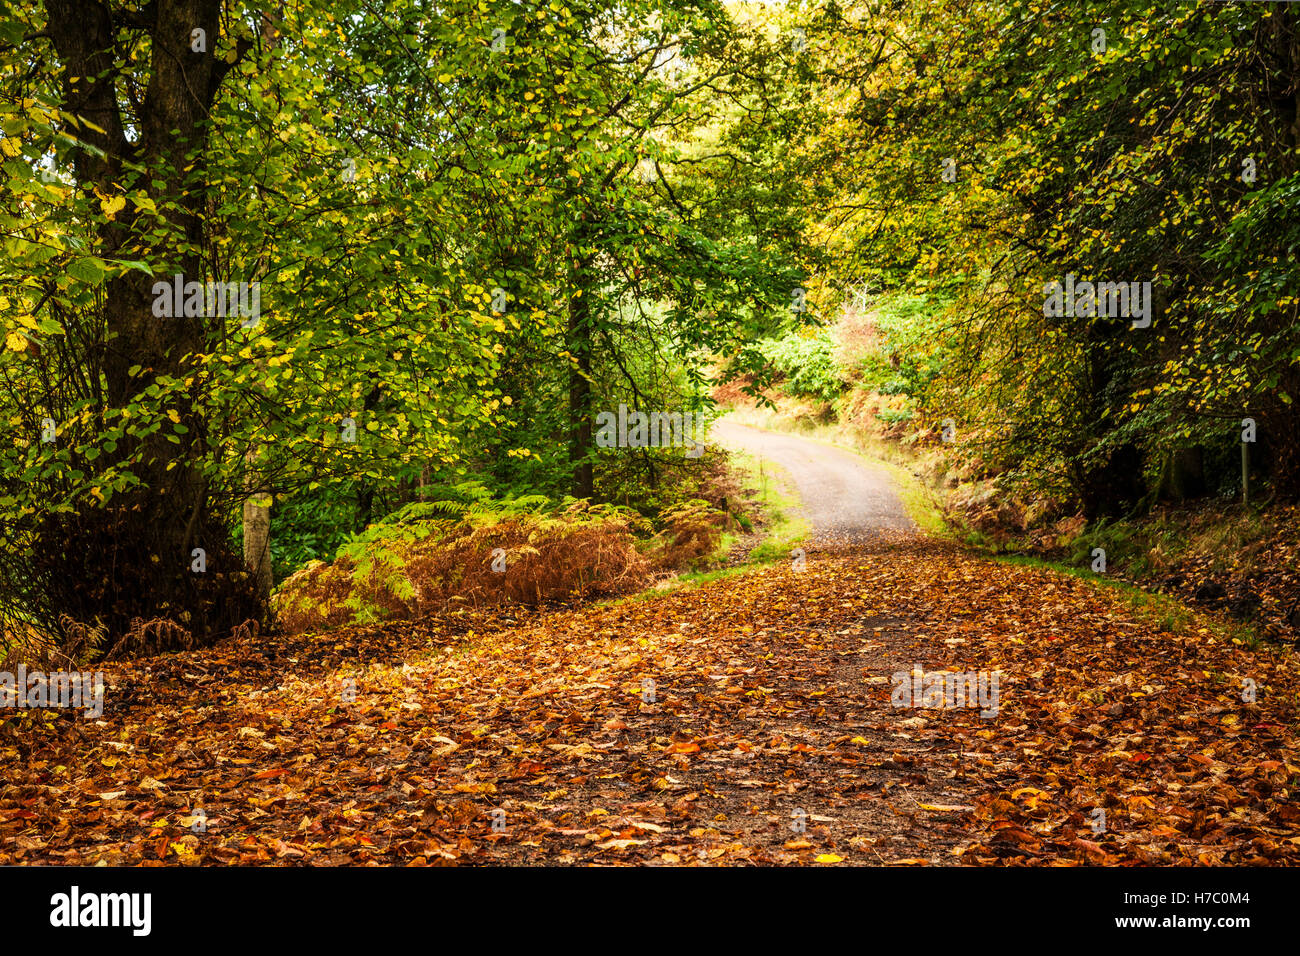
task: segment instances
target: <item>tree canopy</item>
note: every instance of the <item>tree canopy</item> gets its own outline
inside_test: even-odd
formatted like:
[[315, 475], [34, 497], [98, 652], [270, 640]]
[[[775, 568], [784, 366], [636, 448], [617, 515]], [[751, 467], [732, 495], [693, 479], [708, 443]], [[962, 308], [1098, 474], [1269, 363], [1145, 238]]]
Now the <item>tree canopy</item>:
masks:
[[[1140, 508], [1173, 486], [1196, 488], [1233, 472], [1239, 432], [1257, 428], [1255, 465], [1284, 496], [1300, 491], [1300, 337], [1297, 333], [1297, 49], [1295, 12], [1276, 4], [1145, 5], [1119, 0], [1081, 7], [1042, 0], [758, 3], [571, 0], [355, 0], [283, 3], [267, 9], [225, 0], [11, 2], [0, 24], [0, 309], [4, 323], [0, 368], [0, 615], [51, 632], [66, 618], [118, 628], [163, 617], [208, 640], [262, 614], [270, 579], [265, 512], [274, 502], [278, 552], [289, 565], [321, 554], [440, 483], [483, 479], [502, 492], [649, 503], [663, 473], [658, 451], [602, 457], [593, 437], [597, 414], [614, 408], [707, 410], [714, 386], [731, 381], [759, 396], [785, 363], [815, 385], [825, 354], [815, 328], [853, 295], [894, 298], [891, 354], [917, 407], [961, 432], [961, 454], [1050, 494], [1074, 498], [1090, 518]], [[793, 330], [808, 339], [794, 349], [763, 345]], [[1073, 301], [1049, 308], [1054, 286]]]

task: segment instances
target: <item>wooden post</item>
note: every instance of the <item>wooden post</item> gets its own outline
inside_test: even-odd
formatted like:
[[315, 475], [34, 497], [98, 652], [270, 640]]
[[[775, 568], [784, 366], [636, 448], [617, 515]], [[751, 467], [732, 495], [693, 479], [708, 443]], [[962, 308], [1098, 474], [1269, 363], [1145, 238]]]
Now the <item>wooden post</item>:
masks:
[[1249, 505], [1249, 466], [1248, 443], [1243, 441], [1241, 444], [1241, 458], [1243, 490], [1243, 505]]
[[269, 549], [271, 539], [270, 504], [270, 490], [254, 472], [254, 458], [251, 451], [246, 458], [245, 497], [243, 504], [243, 538], [245, 567], [253, 573], [258, 596], [265, 602], [269, 598], [273, 584], [271, 560]]

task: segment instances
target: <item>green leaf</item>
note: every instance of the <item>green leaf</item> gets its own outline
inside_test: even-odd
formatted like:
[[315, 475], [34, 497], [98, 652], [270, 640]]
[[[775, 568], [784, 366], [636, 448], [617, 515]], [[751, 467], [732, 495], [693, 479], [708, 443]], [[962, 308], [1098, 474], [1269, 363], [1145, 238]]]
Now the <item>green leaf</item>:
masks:
[[104, 263], [94, 256], [74, 259], [67, 265], [66, 270], [68, 275], [81, 281], [93, 284], [97, 284], [105, 277], [106, 271]]

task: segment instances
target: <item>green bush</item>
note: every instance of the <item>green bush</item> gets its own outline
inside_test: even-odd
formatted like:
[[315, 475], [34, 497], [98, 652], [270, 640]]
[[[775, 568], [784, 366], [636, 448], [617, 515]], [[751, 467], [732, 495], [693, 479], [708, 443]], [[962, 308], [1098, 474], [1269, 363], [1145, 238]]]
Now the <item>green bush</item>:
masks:
[[783, 377], [782, 389], [794, 397], [805, 397], [830, 402], [840, 395], [844, 388], [833, 359], [834, 344], [828, 330], [819, 330], [811, 336], [802, 330], [790, 332], [780, 338], [766, 339], [758, 343], [759, 351]]

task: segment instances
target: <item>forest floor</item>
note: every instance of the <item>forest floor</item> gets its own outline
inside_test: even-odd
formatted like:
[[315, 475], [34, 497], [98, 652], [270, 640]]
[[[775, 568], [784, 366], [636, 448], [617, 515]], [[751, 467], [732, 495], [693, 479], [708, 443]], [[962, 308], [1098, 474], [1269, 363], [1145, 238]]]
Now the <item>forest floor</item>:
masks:
[[[1192, 615], [1173, 621], [1121, 590], [1047, 569], [997, 562], [900, 529], [811, 547], [803, 564], [759, 568], [665, 594], [570, 608], [469, 610], [412, 623], [227, 641], [209, 649], [105, 667], [106, 707], [98, 720], [59, 710], [12, 710], [0, 725], [0, 863], [463, 864], [1271, 864], [1300, 862], [1295, 654], [1278, 647], [1237, 643], [1213, 620]], [[899, 698], [914, 668], [988, 681], [997, 673], [997, 702], [909, 700]]]

